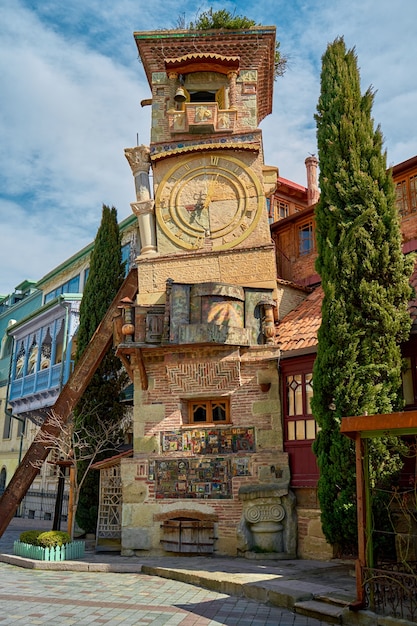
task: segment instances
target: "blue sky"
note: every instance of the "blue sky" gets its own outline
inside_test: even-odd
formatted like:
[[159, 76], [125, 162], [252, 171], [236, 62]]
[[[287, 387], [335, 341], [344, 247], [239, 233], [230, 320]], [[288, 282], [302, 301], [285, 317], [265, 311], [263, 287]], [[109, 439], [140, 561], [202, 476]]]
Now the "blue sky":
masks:
[[116, 206], [120, 220], [130, 215], [130, 203], [135, 199], [133, 179], [123, 149], [135, 145], [137, 133], [140, 143], [149, 144], [150, 107], [140, 108], [140, 101], [151, 96], [133, 39], [133, 32], [176, 28], [180, 14], [186, 21], [195, 20], [198, 11], [223, 8], [245, 15], [265, 25], [276, 25], [282, 51], [290, 58], [286, 75], [275, 83], [273, 114], [262, 122], [266, 164], [279, 166], [281, 176], [305, 185], [305, 156], [316, 151], [314, 115], [320, 88], [321, 57], [330, 41], [343, 34], [348, 47], [355, 47], [360, 67], [363, 91], [371, 84], [376, 91], [373, 115], [376, 123], [381, 125], [390, 164], [401, 162], [417, 154], [417, 38], [414, 33], [417, 20], [417, 1], [410, 0], [276, 0], [205, 2], [173, 0], [67, 0], [13, 0], [1, 8], [0, 53], [0, 294], [8, 294], [24, 279], [37, 280], [94, 239], [101, 217], [102, 203]]

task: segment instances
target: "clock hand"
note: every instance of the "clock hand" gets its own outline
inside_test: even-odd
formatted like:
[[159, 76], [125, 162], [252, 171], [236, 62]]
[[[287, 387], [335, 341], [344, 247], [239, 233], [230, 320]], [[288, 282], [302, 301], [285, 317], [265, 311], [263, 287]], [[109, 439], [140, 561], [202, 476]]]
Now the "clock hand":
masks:
[[217, 181], [219, 175], [217, 174], [215, 178], [211, 179], [208, 186], [207, 193], [203, 206], [203, 209], [207, 209], [211, 203], [212, 197], [214, 193]]

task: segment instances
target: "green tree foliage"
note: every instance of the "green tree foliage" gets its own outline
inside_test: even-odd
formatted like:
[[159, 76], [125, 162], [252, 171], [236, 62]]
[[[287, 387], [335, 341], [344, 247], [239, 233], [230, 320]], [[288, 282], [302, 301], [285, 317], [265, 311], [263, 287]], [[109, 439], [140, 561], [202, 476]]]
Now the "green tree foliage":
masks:
[[195, 22], [190, 22], [189, 28], [192, 30], [226, 29], [241, 29], [250, 28], [257, 25], [255, 21], [250, 19], [245, 16], [240, 16], [223, 9], [215, 11], [211, 8], [199, 14]]
[[117, 221], [117, 212], [115, 208], [103, 205], [101, 223], [96, 235], [93, 251], [90, 260], [89, 276], [84, 291], [80, 309], [80, 323], [77, 335], [77, 346], [76, 361], [81, 356], [115, 296], [123, 281], [124, 269], [122, 262], [120, 233]]
[[[379, 127], [375, 128], [371, 113], [374, 97], [371, 87], [362, 95], [355, 51], [346, 49], [343, 38], [337, 38], [327, 49], [322, 59], [321, 90], [316, 114], [321, 196], [316, 211], [318, 257], [316, 267], [321, 276], [324, 295], [321, 326], [318, 337], [318, 351], [314, 369], [314, 385], [313, 412], [321, 429], [314, 445], [320, 471], [318, 491], [322, 514], [323, 530], [328, 541], [345, 551], [356, 544], [356, 525], [354, 455], [350, 441], [340, 433], [341, 417], [353, 415], [388, 413], [401, 407], [401, 370], [402, 362], [399, 344], [408, 338], [410, 326], [407, 304], [411, 294], [409, 283], [413, 260], [404, 257], [401, 250], [401, 236], [392, 175], [387, 170], [382, 134]], [[395, 460], [382, 440], [373, 448], [373, 461], [381, 477], [396, 468]]]
[[[90, 269], [80, 308], [80, 323], [78, 331], [76, 361], [80, 358], [120, 287], [123, 280], [124, 270], [121, 258], [121, 242], [116, 209], [103, 205], [101, 223], [96, 236], [90, 262]], [[122, 371], [120, 361], [115, 355], [114, 348], [111, 347], [99, 366], [77, 406], [75, 414], [76, 428], [84, 424], [91, 430], [100, 421], [95, 418], [100, 415], [100, 420], [118, 423], [122, 420], [124, 408], [119, 401], [120, 394], [127, 381], [127, 375]], [[95, 532], [98, 501], [98, 472], [90, 472], [81, 491], [77, 511], [77, 523], [87, 532]], [[84, 469], [81, 465], [78, 471], [82, 473]], [[115, 436], [115, 448], [118, 442]], [[96, 438], [100, 438], [99, 432]]]
[[[223, 9], [215, 11], [211, 8], [199, 14], [195, 22], [189, 22], [188, 30], [202, 30], [221, 29], [232, 30], [249, 29], [258, 25], [255, 21], [245, 16], [240, 16]], [[274, 78], [281, 76], [285, 73], [287, 62], [287, 58], [280, 52], [280, 43], [276, 41], [274, 65]], [[179, 22], [185, 27], [185, 21], [182, 17]]]

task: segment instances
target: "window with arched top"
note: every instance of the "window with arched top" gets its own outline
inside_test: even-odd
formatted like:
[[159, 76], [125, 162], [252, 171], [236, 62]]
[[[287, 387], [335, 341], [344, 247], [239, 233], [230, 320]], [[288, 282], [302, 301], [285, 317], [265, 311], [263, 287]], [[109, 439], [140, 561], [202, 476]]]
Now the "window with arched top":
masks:
[[22, 341], [18, 352], [16, 356], [16, 361], [15, 378], [19, 378], [23, 377], [25, 362], [25, 358], [26, 352], [24, 346], [23, 341]]
[[41, 370], [46, 369], [50, 366], [50, 362], [52, 350], [52, 339], [49, 327], [48, 327], [42, 342], [41, 349]]
[[61, 323], [59, 330], [56, 336], [56, 341], [55, 364], [61, 363], [62, 361], [63, 356], [64, 338], [64, 320], [62, 320]]
[[38, 356], [38, 347], [36, 339], [36, 337], [34, 334], [31, 346], [29, 352], [28, 365], [27, 370], [27, 374], [31, 374], [35, 372], [37, 364]]

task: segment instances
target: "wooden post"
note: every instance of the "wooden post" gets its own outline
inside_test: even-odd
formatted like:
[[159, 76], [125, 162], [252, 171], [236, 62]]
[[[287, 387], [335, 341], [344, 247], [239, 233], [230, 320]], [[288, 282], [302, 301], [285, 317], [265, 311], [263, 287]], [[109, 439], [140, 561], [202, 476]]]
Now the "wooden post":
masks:
[[75, 467], [72, 463], [69, 470], [69, 487], [68, 510], [67, 520], [68, 524], [68, 532], [71, 536], [71, 540], [73, 540], [74, 520], [74, 513], [73, 509], [74, 505], [74, 497], [75, 475]]
[[65, 484], [65, 466], [64, 466], [58, 462], [56, 465], [58, 473], [58, 483], [56, 500], [55, 507], [53, 525], [52, 530], [61, 530], [61, 520], [63, 500]]
[[365, 597], [363, 583], [363, 568], [366, 564], [366, 538], [365, 534], [366, 522], [365, 488], [363, 463], [364, 453], [364, 442], [366, 446], [368, 444], [361, 439], [361, 433], [357, 431], [355, 439], [356, 471], [357, 503], [358, 542], [358, 558], [356, 564], [356, 573], [357, 603], [363, 607]]

